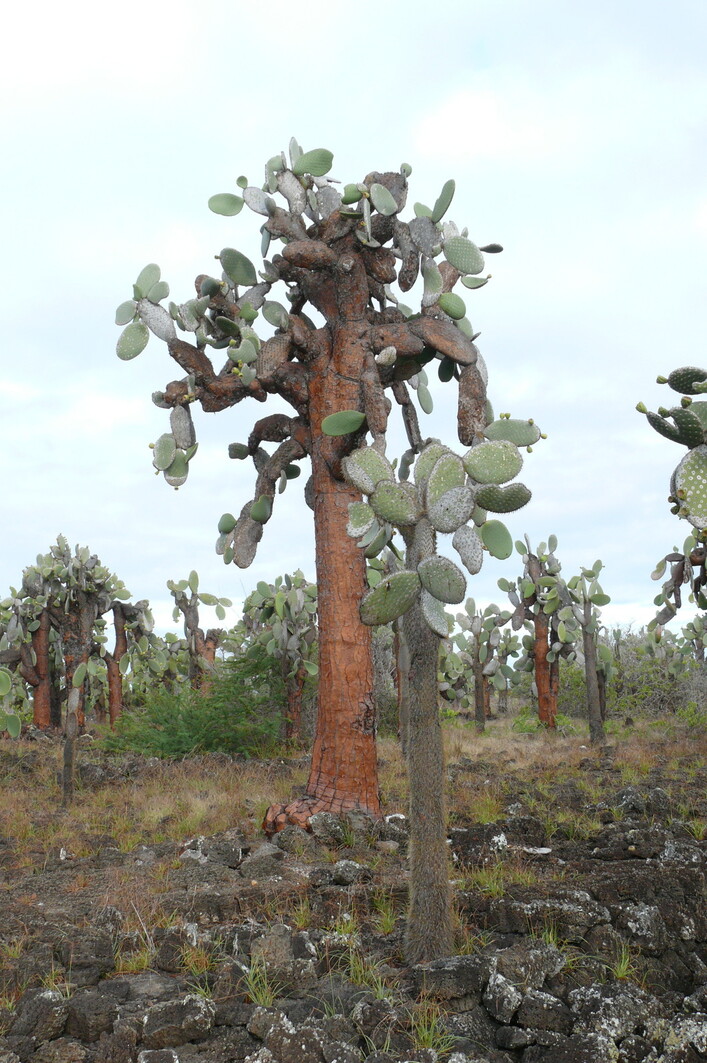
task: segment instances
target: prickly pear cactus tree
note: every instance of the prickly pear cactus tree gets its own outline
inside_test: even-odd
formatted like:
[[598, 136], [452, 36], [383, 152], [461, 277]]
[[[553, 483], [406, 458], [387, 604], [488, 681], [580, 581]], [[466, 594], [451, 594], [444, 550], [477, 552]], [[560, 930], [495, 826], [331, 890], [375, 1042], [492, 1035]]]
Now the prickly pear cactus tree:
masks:
[[522, 639], [526, 652], [519, 662], [519, 669], [534, 671], [533, 693], [537, 697], [539, 721], [552, 730], [556, 727], [557, 703], [559, 684], [559, 658], [563, 656], [573, 660], [576, 631], [559, 616], [559, 609], [569, 605], [566, 586], [560, 574], [561, 565], [554, 552], [557, 546], [557, 538], [552, 534], [547, 543], [541, 542], [534, 553], [527, 535], [524, 541], [517, 541], [515, 546], [523, 561], [523, 574], [517, 582], [500, 579], [497, 586], [507, 594], [514, 609], [511, 619], [512, 630], [518, 630], [528, 621], [533, 627], [533, 637]]
[[687, 652], [692, 654], [700, 667], [703, 667], [705, 663], [705, 648], [707, 644], [707, 619], [703, 616], [698, 615], [686, 624], [681, 630]]
[[18, 669], [34, 690], [34, 724], [45, 729], [53, 724], [51, 651], [52, 647], [51, 630], [57, 635], [54, 643], [61, 655], [65, 691], [75, 687], [78, 691], [76, 714], [79, 727], [84, 725], [83, 684], [89, 671], [101, 668], [92, 656], [99, 651], [95, 638], [98, 618], [131, 595], [122, 582], [85, 547], [76, 546], [72, 553], [66, 539], [60, 535], [47, 554], [38, 556], [36, 564], [25, 569], [20, 590], [12, 593], [9, 604], [15, 623], [7, 628], [21, 642]]
[[676, 614], [682, 603], [683, 587], [688, 586], [689, 600], [703, 609], [707, 609], [707, 549], [694, 533], [686, 538], [681, 551], [677, 546], [660, 560], [650, 577], [655, 581], [661, 580], [667, 574], [659, 593], [654, 599], [654, 603], [658, 608], [658, 612], [649, 625], [650, 629], [667, 624]]
[[[505, 438], [486, 440], [484, 433], [491, 424], [483, 389], [470, 438], [474, 444], [462, 458], [436, 440], [430, 440], [416, 453], [413, 445], [401, 463], [399, 478], [378, 445], [362, 447], [341, 460], [345, 476], [366, 498], [349, 506], [348, 534], [358, 539], [363, 552], [373, 557], [390, 542], [397, 528], [406, 546], [404, 567], [382, 578], [361, 598], [360, 615], [366, 625], [387, 624], [402, 617], [402, 629], [409, 656], [407, 757], [410, 782], [410, 846], [411, 888], [406, 954], [411, 964], [448, 954], [453, 944], [447, 846], [443, 748], [438, 705], [437, 671], [440, 639], [447, 639], [454, 623], [444, 606], [464, 601], [467, 580], [459, 564], [437, 553], [437, 534], [453, 534], [452, 545], [470, 574], [480, 571], [484, 550], [506, 558], [513, 548], [510, 533], [500, 521], [488, 519], [488, 508], [505, 513], [526, 504], [531, 494], [522, 484], [500, 487], [518, 474], [523, 463], [516, 444]], [[414, 458], [414, 478], [407, 479]]]
[[6, 668], [0, 668], [0, 733], [6, 731], [11, 738], [18, 738], [21, 731], [21, 721], [19, 716], [9, 707], [5, 708], [5, 703], [12, 690], [13, 682], [11, 673]]
[[298, 569], [293, 575], [278, 576], [273, 585], [260, 581], [254, 591], [246, 598], [243, 608], [243, 617], [246, 634], [262, 646], [279, 662], [286, 691], [287, 707], [285, 722], [285, 739], [298, 741], [301, 737], [302, 701], [306, 677], [319, 674], [316, 661], [317, 643], [317, 586], [306, 579]]
[[606, 711], [606, 682], [613, 663], [613, 656], [608, 647], [600, 647], [598, 639], [600, 628], [600, 608], [610, 602], [610, 596], [604, 592], [597, 579], [604, 564], [598, 559], [590, 569], [582, 568], [581, 573], [571, 578], [566, 587], [569, 601], [558, 610], [558, 627], [560, 622], [564, 624], [564, 630], [571, 635], [575, 633], [581, 638], [583, 655], [587, 696], [590, 742], [601, 745], [605, 740], [604, 722]]
[[490, 713], [490, 694], [492, 685], [499, 689], [505, 688], [506, 680], [501, 670], [501, 662], [496, 654], [502, 638], [502, 627], [511, 617], [511, 612], [501, 612], [496, 604], [492, 604], [477, 611], [474, 599], [470, 598], [465, 601], [465, 611], [457, 614], [456, 620], [464, 635], [456, 636], [460, 644], [465, 641], [470, 659], [473, 682], [474, 715], [477, 733], [484, 732], [486, 720]]
[[707, 398], [699, 398], [707, 393], [707, 370], [695, 367], [683, 367], [672, 371], [668, 377], [658, 376], [657, 382], [668, 386], [682, 396], [678, 405], [658, 408], [657, 412], [649, 411], [643, 402], [637, 404], [638, 411], [646, 415], [649, 423], [658, 433], [688, 449], [677, 466], [671, 478], [668, 501], [671, 505], [671, 511], [694, 526], [697, 540], [702, 544], [707, 540]]
[[223, 629], [208, 629], [205, 634], [199, 624], [199, 605], [214, 606], [218, 620], [222, 620], [226, 617], [225, 608], [231, 606], [232, 602], [227, 598], [219, 598], [213, 595], [199, 590], [199, 577], [196, 571], [192, 569], [188, 579], [176, 582], [168, 579], [167, 587], [175, 601], [173, 612], [173, 621], [178, 621], [181, 614], [184, 622], [184, 631], [189, 657], [189, 681], [195, 689], [207, 689], [214, 667], [216, 651], [222, 640], [224, 633]]
[[[411, 168], [404, 163], [399, 172], [371, 172], [361, 181], [338, 186], [329, 176], [334, 157], [326, 148], [304, 151], [293, 138], [288, 151], [267, 161], [263, 186], [239, 177], [236, 188], [211, 197], [209, 208], [231, 221], [245, 207], [259, 217], [264, 260], [260, 269], [236, 246], [221, 248], [217, 276], [200, 274], [193, 298], [164, 305], [170, 292], [157, 265], [146, 266], [138, 277], [131, 297], [119, 306], [115, 321], [123, 327], [116, 353], [126, 361], [140, 354], [152, 333], [162, 340], [184, 375], [153, 395], [156, 404], [170, 410], [170, 429], [154, 443], [153, 465], [174, 488], [184, 484], [194, 459], [196, 442], [190, 410], [196, 402], [207, 412], [223, 411], [247, 398], [263, 401], [272, 394], [285, 400], [293, 412], [272, 414], [257, 421], [245, 442], [232, 443], [229, 452], [234, 459], [252, 458], [256, 475], [253, 495], [238, 512], [221, 516], [217, 549], [225, 560], [246, 568], [252, 561], [277, 496], [307, 458], [312, 464], [305, 497], [314, 511], [319, 617], [319, 707], [311, 770], [305, 797], [267, 816], [266, 829], [272, 832], [289, 822], [305, 823], [313, 811], [360, 809], [379, 816], [370, 635], [357, 610], [366, 585], [365, 558], [346, 536], [349, 503], [359, 501], [359, 489], [344, 479], [341, 461], [369, 436], [381, 448], [393, 400], [400, 408], [412, 449], [423, 447], [412, 391], [422, 409], [429, 412], [433, 400], [422, 368], [436, 362], [440, 380], [459, 389], [458, 435], [465, 447], [481, 440], [487, 425], [484, 366], [457, 285], [472, 291], [486, 284], [484, 254], [502, 250], [498, 245], [477, 246], [454, 222], [444, 220], [454, 193], [454, 181], [447, 181], [432, 207], [416, 203], [412, 219], [403, 220]], [[534, 425], [508, 422], [492, 438], [527, 445], [538, 437]], [[491, 477], [489, 497], [504, 513], [522, 501]], [[399, 301], [422, 274], [422, 305], [416, 313]], [[324, 323], [314, 324], [310, 307]]]

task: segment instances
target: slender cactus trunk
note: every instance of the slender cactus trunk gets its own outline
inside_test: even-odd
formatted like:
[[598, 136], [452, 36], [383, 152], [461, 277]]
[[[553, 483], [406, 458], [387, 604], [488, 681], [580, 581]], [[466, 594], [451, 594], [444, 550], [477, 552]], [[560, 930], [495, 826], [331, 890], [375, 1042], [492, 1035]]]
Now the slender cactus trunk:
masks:
[[585, 600], [583, 607], [584, 621], [582, 627], [583, 650], [585, 661], [585, 675], [587, 695], [589, 731], [591, 743], [600, 745], [606, 741], [601, 709], [601, 703], [597, 667], [597, 656], [595, 634], [589, 629], [592, 616], [592, 606], [590, 600]]
[[[412, 964], [452, 955], [453, 950], [452, 902], [449, 876], [443, 740], [438, 707], [437, 670], [440, 640], [426, 624], [420, 604], [416, 603], [403, 617], [403, 626], [410, 654], [409, 686], [410, 698], [409, 710], [408, 765], [410, 800], [410, 900], [406, 941], [406, 960]], [[434, 531], [424, 519], [416, 526], [414, 543], [408, 545], [408, 565], [414, 569], [420, 560], [434, 552]]]

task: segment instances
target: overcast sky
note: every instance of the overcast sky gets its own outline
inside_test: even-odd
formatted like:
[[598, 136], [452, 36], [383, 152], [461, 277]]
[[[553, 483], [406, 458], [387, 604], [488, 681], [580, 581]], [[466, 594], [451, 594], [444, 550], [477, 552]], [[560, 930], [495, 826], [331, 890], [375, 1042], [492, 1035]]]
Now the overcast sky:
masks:
[[[605, 563], [606, 623], [642, 624], [653, 615], [651, 568], [690, 528], [667, 508], [668, 477], [685, 450], [655, 434], [634, 405], [673, 404], [654, 378], [682, 364], [703, 364], [707, 301], [707, 6], [703, 0], [675, 0], [669, 7], [632, 0], [602, 0], [580, 5], [561, 0], [461, 0], [339, 3], [127, 2], [110, 6], [68, 1], [62, 5], [13, 5], [4, 18], [1, 229], [3, 548], [0, 554], [0, 595], [61, 533], [96, 552], [138, 598], [150, 598], [160, 627], [172, 623], [166, 582], [198, 569], [203, 590], [240, 601], [258, 582], [299, 567], [314, 580], [312, 518], [302, 499], [303, 476], [279, 498], [251, 569], [226, 568], [213, 550], [221, 513], [238, 512], [252, 491], [252, 467], [227, 459], [228, 442], [244, 441], [264, 406], [247, 402], [215, 416], [194, 409], [200, 446], [186, 486], [175, 492], [152, 470], [149, 444], [168, 428], [168, 413], [151, 404], [150, 393], [180, 375], [157, 338], [131, 363], [117, 360], [114, 314], [144, 264], [157, 262], [178, 303], [192, 296], [194, 275], [215, 270], [213, 255], [231, 245], [257, 259], [260, 219], [246, 209], [234, 220], [210, 214], [206, 200], [215, 192], [235, 191], [239, 174], [260, 185], [263, 163], [296, 136], [306, 150], [322, 146], [334, 152], [333, 176], [345, 182], [410, 163], [410, 201], [434, 202], [445, 180], [455, 177], [458, 191], [448, 214], [478, 243], [501, 242], [505, 252], [489, 260], [492, 282], [464, 298], [490, 372], [489, 394], [497, 410], [535, 419], [549, 437], [527, 457], [521, 477], [534, 492], [531, 503], [506, 521], [516, 539], [527, 531], [533, 543], [555, 533], [566, 579], [599, 556]], [[519, 574], [517, 554], [505, 563], [489, 560], [467, 589], [481, 604], [503, 600], [495, 580]], [[432, 376], [435, 412], [423, 421], [423, 432], [454, 445], [453, 401]]]

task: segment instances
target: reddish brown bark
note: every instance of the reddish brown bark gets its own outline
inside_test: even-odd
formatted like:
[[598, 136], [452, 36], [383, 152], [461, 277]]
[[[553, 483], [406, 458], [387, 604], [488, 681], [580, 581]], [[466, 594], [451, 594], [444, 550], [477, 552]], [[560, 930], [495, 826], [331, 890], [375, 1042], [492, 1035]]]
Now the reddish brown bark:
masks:
[[549, 651], [549, 618], [541, 608], [534, 618], [534, 639], [535, 681], [537, 690], [538, 706], [538, 715], [541, 723], [550, 728], [556, 728], [556, 702], [553, 698], [550, 671], [550, 662], [546, 659]]
[[303, 692], [307, 674], [306, 667], [302, 663], [294, 675], [285, 677], [287, 700], [287, 710], [285, 722], [285, 741], [298, 741], [301, 737], [302, 704]]
[[378, 818], [380, 811], [375, 743], [375, 718], [371, 630], [360, 621], [359, 608], [366, 585], [364, 553], [347, 533], [349, 503], [360, 500], [360, 494], [338, 477], [342, 439], [326, 437], [321, 431], [322, 418], [337, 410], [359, 408], [360, 398], [359, 384], [367, 353], [361, 337], [368, 331], [364, 321], [353, 321], [342, 326], [335, 334], [331, 359], [325, 366], [326, 353], [312, 365], [310, 380], [310, 422], [312, 430], [312, 470], [315, 499], [314, 507], [319, 626], [319, 705], [310, 774], [305, 795], [288, 806], [271, 806], [263, 825], [268, 834], [280, 829], [288, 822], [304, 825], [312, 814], [319, 811], [343, 812], [357, 808]]
[[115, 646], [112, 654], [105, 654], [107, 668], [108, 690], [108, 712], [110, 725], [112, 729], [123, 709], [123, 699], [122, 676], [119, 665], [121, 659], [127, 651], [127, 637], [125, 627], [126, 618], [124, 610], [120, 603], [113, 603], [113, 614], [115, 634]]

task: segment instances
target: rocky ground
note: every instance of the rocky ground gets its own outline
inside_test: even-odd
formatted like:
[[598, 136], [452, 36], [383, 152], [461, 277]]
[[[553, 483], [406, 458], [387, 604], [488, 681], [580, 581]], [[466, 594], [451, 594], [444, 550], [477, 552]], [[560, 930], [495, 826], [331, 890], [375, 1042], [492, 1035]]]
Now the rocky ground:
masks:
[[[308, 833], [291, 826], [270, 841], [243, 823], [215, 834], [127, 847], [110, 830], [62, 844], [60, 829], [50, 848], [37, 841], [43, 821], [63, 821], [38, 787], [37, 832], [13, 837], [11, 816], [4, 817], [0, 857], [0, 1063], [229, 1063], [391, 1063], [447, 1059], [452, 1063], [595, 1063], [690, 1063], [707, 1058], [707, 773], [698, 741], [672, 752], [665, 744], [631, 771], [618, 755], [583, 752], [576, 742], [548, 768], [513, 757], [457, 756], [450, 765], [450, 839], [459, 923], [458, 955], [408, 969], [403, 961], [407, 821], [397, 808], [380, 824], [319, 814]], [[156, 774], [169, 791], [170, 765], [83, 752], [74, 819], [85, 799]], [[28, 786], [46, 748], [0, 745], [6, 814], [16, 786]], [[243, 767], [218, 755], [193, 761], [194, 784], [214, 767], [237, 774]], [[277, 771], [294, 776], [302, 764], [282, 761]]]

